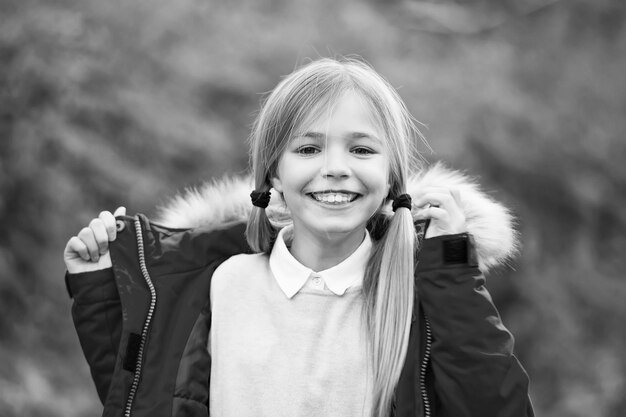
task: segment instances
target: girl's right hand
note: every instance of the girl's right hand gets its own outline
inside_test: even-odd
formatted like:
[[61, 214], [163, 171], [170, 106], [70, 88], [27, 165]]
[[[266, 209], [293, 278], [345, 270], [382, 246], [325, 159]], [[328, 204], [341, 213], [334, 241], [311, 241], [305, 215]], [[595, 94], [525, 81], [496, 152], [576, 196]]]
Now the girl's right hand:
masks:
[[98, 217], [93, 219], [88, 226], [81, 229], [79, 233], [68, 241], [64, 251], [64, 260], [68, 272], [72, 274], [95, 271], [110, 268], [112, 265], [108, 246], [110, 241], [115, 241], [117, 232], [115, 216], [125, 215], [127, 210], [123, 207], [118, 207], [113, 214], [108, 211], [102, 211]]

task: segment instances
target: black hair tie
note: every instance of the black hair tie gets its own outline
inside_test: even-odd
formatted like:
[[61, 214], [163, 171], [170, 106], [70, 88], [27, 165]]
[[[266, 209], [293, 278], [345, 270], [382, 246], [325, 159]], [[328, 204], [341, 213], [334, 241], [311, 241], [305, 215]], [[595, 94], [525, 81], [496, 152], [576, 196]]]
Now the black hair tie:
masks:
[[271, 195], [270, 191], [257, 191], [255, 190], [250, 193], [251, 200], [253, 205], [264, 209], [265, 208], [269, 205]]
[[392, 208], [394, 212], [399, 208], [406, 208], [410, 210], [412, 209], [412, 203], [411, 196], [408, 194], [403, 194], [394, 199], [394, 200], [392, 204]]

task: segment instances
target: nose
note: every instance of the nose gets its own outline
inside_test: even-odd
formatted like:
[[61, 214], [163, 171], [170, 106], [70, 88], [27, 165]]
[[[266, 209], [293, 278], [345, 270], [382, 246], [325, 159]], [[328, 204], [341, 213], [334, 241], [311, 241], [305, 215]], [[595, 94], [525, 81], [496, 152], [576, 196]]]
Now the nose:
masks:
[[349, 177], [351, 172], [349, 164], [348, 155], [346, 155], [340, 150], [329, 150], [326, 155], [321, 170], [321, 175], [325, 178], [344, 178]]

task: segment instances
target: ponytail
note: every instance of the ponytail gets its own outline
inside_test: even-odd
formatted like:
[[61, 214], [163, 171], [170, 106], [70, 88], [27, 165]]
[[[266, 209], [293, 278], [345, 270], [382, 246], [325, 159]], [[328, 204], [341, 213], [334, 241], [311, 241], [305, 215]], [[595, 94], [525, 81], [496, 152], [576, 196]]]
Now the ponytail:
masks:
[[[270, 221], [266, 211], [267, 204], [263, 205], [257, 205], [255, 204], [252, 209], [249, 218], [246, 229], [246, 237], [248, 244], [254, 252], [270, 253], [276, 234], [276, 230]], [[261, 187], [257, 188], [258, 192], [267, 193], [267, 198], [269, 202], [269, 185], [265, 184]]]
[[407, 207], [401, 207], [394, 214], [388, 224], [387, 230], [379, 241], [375, 243], [364, 281], [365, 315], [369, 333], [370, 351], [373, 374], [373, 400], [372, 417], [388, 417], [394, 398], [394, 392], [398, 383], [407, 352], [414, 299], [414, 252], [416, 237], [411, 210]]

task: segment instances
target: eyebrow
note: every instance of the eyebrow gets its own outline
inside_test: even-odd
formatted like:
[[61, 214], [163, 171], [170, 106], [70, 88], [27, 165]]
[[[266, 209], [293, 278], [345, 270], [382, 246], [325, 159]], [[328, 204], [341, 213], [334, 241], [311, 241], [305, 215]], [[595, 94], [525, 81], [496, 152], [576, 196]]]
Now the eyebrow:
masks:
[[316, 139], [320, 139], [324, 137], [325, 135], [319, 132], [305, 132], [296, 136]]
[[[369, 138], [375, 140], [380, 140], [377, 136], [373, 134], [364, 132], [355, 132], [351, 132], [345, 136], [349, 139]], [[308, 131], [298, 135], [297, 136], [315, 139], [321, 139], [325, 137], [325, 134], [318, 132], [312, 131]]]
[[375, 135], [370, 133], [362, 132], [353, 132], [347, 136], [350, 138], [355, 139], [364, 138], [368, 138], [376, 140], [378, 140], [378, 137]]

